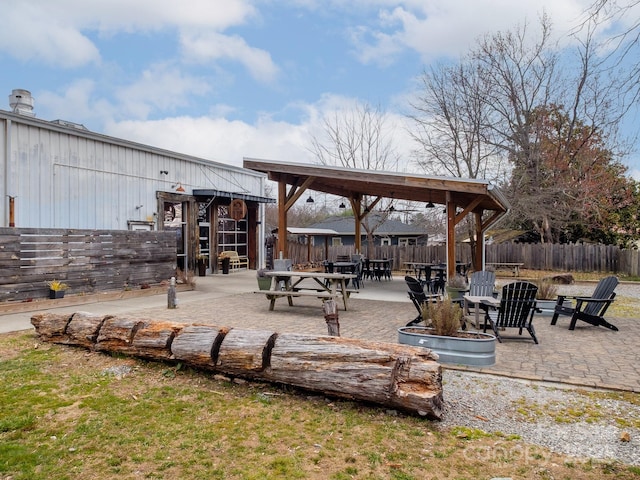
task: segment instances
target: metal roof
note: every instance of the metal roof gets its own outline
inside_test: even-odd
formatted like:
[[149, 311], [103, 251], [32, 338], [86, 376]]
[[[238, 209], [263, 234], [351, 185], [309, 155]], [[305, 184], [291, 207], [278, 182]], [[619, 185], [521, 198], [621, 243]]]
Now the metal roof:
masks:
[[240, 199], [246, 201], [252, 201], [262, 203], [276, 203], [275, 199], [267, 197], [258, 196], [235, 192], [229, 192], [212, 189], [193, 189], [192, 193], [194, 196], [213, 197], [220, 197], [234, 199]]

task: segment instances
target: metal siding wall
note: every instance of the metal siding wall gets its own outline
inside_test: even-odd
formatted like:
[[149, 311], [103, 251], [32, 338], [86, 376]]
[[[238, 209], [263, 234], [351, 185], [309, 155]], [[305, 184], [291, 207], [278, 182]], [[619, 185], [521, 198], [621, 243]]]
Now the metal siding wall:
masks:
[[[180, 182], [189, 194], [194, 189], [208, 188], [263, 196], [263, 177], [215, 165], [207, 165], [184, 158], [177, 158], [150, 151], [75, 135], [73, 131], [63, 132], [12, 121], [11, 126], [10, 158], [7, 166], [9, 190], [3, 193], [3, 200], [8, 195], [16, 196], [16, 226], [41, 228], [128, 229], [127, 220], [147, 221], [155, 220], [156, 203], [156, 191], [176, 191], [170, 187]], [[0, 211], [5, 225], [8, 221], [8, 200]], [[3, 147], [2, 175], [7, 161]], [[160, 174], [160, 170], [168, 170], [168, 175]]]

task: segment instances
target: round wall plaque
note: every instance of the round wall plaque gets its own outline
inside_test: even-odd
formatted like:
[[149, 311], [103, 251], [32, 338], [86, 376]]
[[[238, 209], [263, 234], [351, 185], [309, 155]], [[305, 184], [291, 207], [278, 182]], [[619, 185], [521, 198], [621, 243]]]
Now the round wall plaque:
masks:
[[235, 220], [238, 221], [244, 218], [247, 212], [247, 208], [246, 203], [240, 199], [236, 199], [231, 202], [229, 211], [230, 213], [230, 217]]

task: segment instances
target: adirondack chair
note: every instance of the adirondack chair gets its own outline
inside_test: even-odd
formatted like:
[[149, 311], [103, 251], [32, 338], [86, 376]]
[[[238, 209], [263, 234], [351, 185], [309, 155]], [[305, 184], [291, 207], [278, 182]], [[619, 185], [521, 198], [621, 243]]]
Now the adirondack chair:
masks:
[[405, 281], [408, 287], [408, 294], [419, 315], [405, 326], [411, 326], [420, 323], [423, 319], [421, 309], [421, 305], [426, 302], [434, 302], [442, 297], [440, 295], [429, 293], [425, 293], [423, 286], [416, 278], [409, 276], [405, 276]]
[[[571, 316], [569, 330], [574, 330], [578, 319], [595, 326], [602, 326], [618, 332], [618, 328], [605, 320], [604, 315], [616, 296], [615, 289], [619, 282], [617, 277], [613, 276], [609, 276], [600, 280], [591, 297], [576, 297], [563, 295], [559, 295], [551, 322], [551, 325], [555, 325], [559, 315]], [[575, 307], [569, 307], [562, 305], [566, 299], [573, 299], [576, 303]]]
[[[494, 295], [495, 283], [496, 275], [495, 277], [495, 272], [482, 270], [482, 271], [473, 272], [469, 281], [469, 288], [466, 296], [490, 297]], [[463, 307], [465, 316], [470, 315], [470, 307], [476, 307], [476, 304], [463, 297], [462, 305]], [[476, 324], [476, 329], [480, 326]], [[477, 318], [480, 315], [476, 315]]]
[[499, 306], [495, 309], [489, 309], [485, 317], [484, 330], [486, 333], [488, 321], [498, 341], [502, 343], [502, 339], [499, 333], [500, 329], [513, 328], [518, 328], [521, 336], [525, 328], [528, 331], [536, 345], [538, 342], [532, 322], [534, 313], [536, 310], [536, 294], [538, 289], [536, 285], [529, 282], [519, 281], [505, 285], [502, 290], [502, 294]]

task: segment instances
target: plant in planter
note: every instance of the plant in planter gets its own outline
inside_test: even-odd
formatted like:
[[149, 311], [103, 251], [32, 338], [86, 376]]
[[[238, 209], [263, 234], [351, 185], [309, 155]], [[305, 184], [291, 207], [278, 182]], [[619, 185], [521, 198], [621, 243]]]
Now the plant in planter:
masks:
[[459, 364], [475, 366], [486, 366], [495, 364], [495, 344], [496, 339], [494, 335], [477, 332], [466, 332], [460, 329], [463, 316], [463, 311], [459, 303], [445, 299], [423, 304], [421, 312], [426, 326], [411, 326], [398, 328], [398, 343], [429, 348], [439, 355], [439, 362], [444, 363]]
[[271, 270], [263, 269], [258, 269], [256, 275], [260, 291], [261, 290], [268, 290], [271, 288], [272, 278], [266, 275], [266, 271], [267, 272]]
[[458, 274], [451, 278], [447, 281], [446, 290], [450, 300], [453, 301], [462, 301], [464, 294], [468, 289], [468, 285], [464, 276]]
[[46, 282], [49, 289], [49, 298], [52, 299], [63, 298], [68, 285], [64, 283], [54, 279], [54, 280]]
[[203, 254], [198, 254], [197, 257], [197, 263], [199, 276], [206, 276], [206, 272], [208, 260], [208, 256]]
[[[544, 316], [552, 315], [555, 310], [555, 307], [557, 303], [558, 291], [558, 285], [554, 283], [550, 278], [545, 278], [543, 277], [536, 281], [536, 284], [538, 288], [536, 298], [536, 307], [541, 310], [541, 314]], [[570, 307], [571, 302], [569, 299], [567, 306]]]

